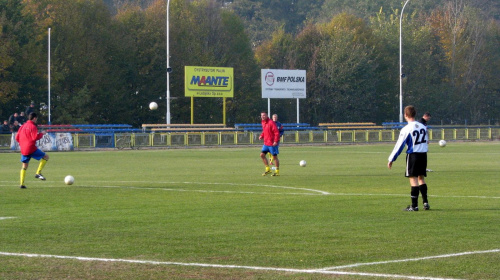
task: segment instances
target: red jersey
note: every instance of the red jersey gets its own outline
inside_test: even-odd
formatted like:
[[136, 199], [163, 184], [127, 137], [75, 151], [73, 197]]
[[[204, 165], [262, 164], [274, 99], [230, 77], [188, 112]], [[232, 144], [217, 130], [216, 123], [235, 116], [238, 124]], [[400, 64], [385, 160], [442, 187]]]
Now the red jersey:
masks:
[[260, 136], [264, 139], [264, 145], [268, 146], [272, 146], [274, 141], [275, 142], [279, 142], [280, 138], [279, 131], [275, 123], [275, 122], [268, 118], [267, 120], [262, 120], [261, 122], [263, 131]]
[[17, 142], [19, 142], [20, 146], [21, 154], [27, 156], [31, 154], [37, 150], [36, 141], [43, 138], [43, 133], [38, 133], [37, 127], [33, 121], [29, 120], [21, 126], [17, 133], [15, 138]]

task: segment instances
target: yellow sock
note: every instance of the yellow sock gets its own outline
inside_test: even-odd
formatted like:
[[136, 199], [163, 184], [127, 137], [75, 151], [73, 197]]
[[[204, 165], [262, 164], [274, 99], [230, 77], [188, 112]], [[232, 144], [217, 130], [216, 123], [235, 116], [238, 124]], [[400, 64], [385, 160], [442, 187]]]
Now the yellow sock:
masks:
[[20, 172], [20, 184], [21, 186], [24, 185], [25, 177], [26, 173], [26, 169], [22, 168]]
[[41, 174], [41, 172], [47, 162], [47, 160], [43, 159], [41, 159], [40, 162], [39, 166], [36, 172], [36, 174]]
[[279, 174], [279, 168], [276, 168], [275, 173], [278, 174]]
[[266, 165], [265, 167], [265, 171], [268, 172], [270, 171], [270, 169], [269, 165]]

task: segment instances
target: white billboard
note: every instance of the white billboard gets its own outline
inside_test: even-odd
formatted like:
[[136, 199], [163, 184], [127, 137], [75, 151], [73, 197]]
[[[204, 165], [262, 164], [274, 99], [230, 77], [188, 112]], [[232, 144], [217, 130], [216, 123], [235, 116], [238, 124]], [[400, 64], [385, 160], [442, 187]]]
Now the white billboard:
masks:
[[291, 98], [295, 99], [300, 98], [306, 98], [306, 70], [288, 70], [266, 69], [261, 69], [262, 98]]

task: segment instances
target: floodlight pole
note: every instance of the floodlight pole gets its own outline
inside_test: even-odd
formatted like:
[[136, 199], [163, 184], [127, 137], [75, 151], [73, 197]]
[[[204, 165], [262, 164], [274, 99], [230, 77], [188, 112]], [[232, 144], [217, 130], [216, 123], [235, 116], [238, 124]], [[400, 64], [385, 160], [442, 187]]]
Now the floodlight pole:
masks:
[[48, 124], [51, 125], [51, 28], [48, 28]]
[[167, 109], [166, 114], [166, 124], [170, 124], [171, 115], [170, 114], [170, 98], [169, 79], [169, 75], [171, 71], [170, 65], [169, 62], [169, 10], [170, 0], [167, 0], [166, 17], [166, 53], [167, 73], [167, 80], [166, 101], [166, 105]]
[[410, 0], [406, 0], [401, 11], [400, 22], [400, 30], [399, 39], [400, 43], [399, 50], [399, 58], [400, 78], [399, 76], [400, 82], [400, 107], [399, 122], [403, 122], [403, 80], [404, 76], [402, 62], [402, 23], [403, 13], [406, 6], [409, 1]]

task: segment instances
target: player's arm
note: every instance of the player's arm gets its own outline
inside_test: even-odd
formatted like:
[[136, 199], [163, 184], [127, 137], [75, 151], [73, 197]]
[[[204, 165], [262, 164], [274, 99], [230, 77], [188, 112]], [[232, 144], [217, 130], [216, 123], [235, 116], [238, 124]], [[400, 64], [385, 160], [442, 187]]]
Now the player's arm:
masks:
[[392, 162], [396, 161], [396, 160], [403, 150], [406, 144], [406, 141], [408, 137], [412, 137], [404, 130], [402, 130], [399, 137], [397, 142], [395, 146], [388, 159], [388, 161], [392, 166]]
[[262, 132], [259, 137], [259, 141], [260, 140], [264, 138], [264, 133], [265, 127], [262, 123]]
[[42, 139], [45, 134], [45, 132], [43, 131], [39, 133], [38, 132], [36, 139], [37, 140], [38, 140]]
[[282, 124], [281, 124], [278, 130], [279, 130], [279, 133], [280, 139], [284, 133], [284, 128]]
[[278, 145], [280, 138], [280, 134], [278, 129], [276, 125], [274, 126], [272, 126], [272, 132], [274, 136], [274, 141], [273, 146], [274, 146]]
[[30, 130], [30, 138], [31, 138], [35, 141], [37, 141], [43, 138], [44, 133], [43, 132], [39, 133], [37, 129], [32, 129], [34, 130]]

